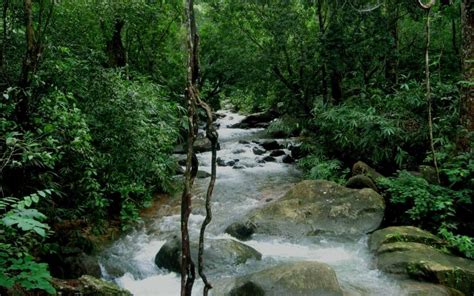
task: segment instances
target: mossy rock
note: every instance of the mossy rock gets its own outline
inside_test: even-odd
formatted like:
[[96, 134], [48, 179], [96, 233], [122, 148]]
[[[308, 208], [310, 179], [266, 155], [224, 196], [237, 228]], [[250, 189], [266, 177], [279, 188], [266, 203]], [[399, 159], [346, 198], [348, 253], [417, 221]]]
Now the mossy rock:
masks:
[[68, 296], [78, 295], [89, 296], [131, 296], [132, 294], [128, 291], [123, 289], [112, 283], [101, 279], [86, 275], [84, 275], [78, 279], [72, 280], [66, 280], [54, 279], [53, 284], [59, 295]]
[[267, 295], [265, 296], [296, 295], [304, 296], [307, 295], [342, 296], [343, 292], [340, 286], [334, 271], [329, 265], [317, 262], [294, 262], [290, 263], [284, 263], [270, 268], [237, 278], [224, 280], [215, 283], [215, 287], [212, 291], [214, 296], [227, 295], [252, 296]]
[[468, 295], [474, 294], [474, 261], [459, 257], [454, 256], [443, 252], [435, 248], [421, 243], [407, 242], [393, 242], [384, 244], [377, 249], [377, 264], [378, 268], [386, 272], [394, 274], [405, 275], [413, 279], [423, 281], [439, 284], [458, 290]]
[[372, 179], [372, 181], [376, 182], [379, 178], [383, 177], [383, 175], [379, 173], [374, 169], [364, 162], [360, 161], [358, 161], [353, 165], [352, 170], [352, 176], [360, 175], [364, 175]]
[[373, 252], [380, 248], [383, 244], [387, 244], [395, 242], [409, 242], [420, 243], [431, 246], [436, 247], [441, 247], [445, 244], [441, 239], [429, 232], [416, 227], [410, 226], [393, 226], [375, 231], [370, 237], [369, 242], [369, 249]]
[[350, 189], [330, 181], [320, 180], [306, 180], [295, 185], [280, 199], [255, 210], [251, 212], [244, 218], [243, 223], [250, 223], [255, 225], [255, 233], [259, 233], [294, 237], [313, 236], [322, 234], [357, 237], [377, 229], [382, 221], [385, 207], [383, 198], [372, 189]]
[[[260, 260], [262, 256], [258, 251], [244, 244], [232, 239], [209, 239], [205, 241], [204, 254], [204, 264], [206, 269], [214, 269], [220, 266], [234, 266], [245, 263], [248, 260]], [[155, 257], [155, 264], [160, 268], [164, 268], [179, 273], [181, 269], [181, 240], [177, 237], [175, 237], [164, 244]], [[198, 252], [198, 244], [195, 242], [191, 242], [191, 255], [193, 258], [197, 258]]]
[[465, 294], [455, 289], [454, 289], [440, 285], [409, 280], [405, 280], [400, 285], [406, 296], [464, 296]]

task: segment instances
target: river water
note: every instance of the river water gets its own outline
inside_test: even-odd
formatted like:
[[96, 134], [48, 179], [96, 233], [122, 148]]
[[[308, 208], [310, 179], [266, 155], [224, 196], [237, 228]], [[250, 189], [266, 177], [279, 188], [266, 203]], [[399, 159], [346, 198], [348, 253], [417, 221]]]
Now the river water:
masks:
[[[276, 162], [257, 163], [262, 156], [256, 156], [251, 149], [259, 145], [251, 141], [265, 139], [265, 131], [261, 129], [237, 129], [228, 127], [241, 121], [244, 116], [228, 111], [220, 111], [225, 117], [217, 120], [219, 126], [219, 140], [221, 148], [218, 152], [218, 156], [226, 161], [239, 159], [238, 164], [245, 168], [218, 167], [217, 180], [213, 197], [213, 220], [207, 231], [206, 239], [232, 238], [223, 231], [230, 224], [240, 219], [249, 211], [281, 196], [295, 183], [302, 179], [302, 175], [295, 165], [282, 163], [280, 156]], [[377, 270], [373, 263], [373, 259], [367, 248], [367, 236], [355, 241], [339, 241], [332, 239], [319, 237], [294, 240], [286, 238], [257, 235], [251, 241], [243, 242], [263, 254], [261, 261], [250, 261], [238, 266], [222, 266], [217, 270], [207, 271], [212, 283], [224, 278], [233, 277], [264, 269], [282, 262], [299, 261], [315, 261], [327, 263], [335, 270], [339, 281], [347, 295], [403, 295], [397, 281]], [[100, 261], [104, 278], [115, 281], [118, 285], [138, 296], [157, 295], [170, 296], [179, 295], [180, 279], [178, 274], [157, 268], [154, 263], [155, 253], [174, 235], [179, 235], [180, 218], [177, 211], [170, 211], [169, 215], [157, 218], [144, 224], [141, 228], [121, 238], [100, 255]], [[194, 189], [195, 197], [193, 213], [190, 218], [190, 228], [191, 238], [197, 240], [198, 232], [204, 217], [203, 200], [209, 179], [197, 179]], [[199, 154], [200, 170], [210, 171], [210, 152]], [[202, 294], [202, 282], [196, 280], [194, 295]], [[278, 140], [287, 146], [293, 139]]]

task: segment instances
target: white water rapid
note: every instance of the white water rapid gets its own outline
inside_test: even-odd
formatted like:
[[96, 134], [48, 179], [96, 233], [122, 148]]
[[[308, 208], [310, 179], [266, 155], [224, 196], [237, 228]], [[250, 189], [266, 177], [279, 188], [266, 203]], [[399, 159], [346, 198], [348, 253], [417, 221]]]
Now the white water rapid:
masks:
[[[226, 116], [216, 121], [219, 125], [219, 140], [221, 148], [217, 156], [226, 161], [238, 159], [238, 164], [245, 168], [218, 167], [217, 178], [212, 205], [214, 217], [207, 230], [207, 239], [222, 238], [232, 238], [223, 231], [231, 223], [237, 221], [252, 209], [283, 195], [290, 186], [303, 178], [295, 165], [282, 163], [280, 155], [275, 162], [258, 163], [257, 159], [262, 158], [252, 153], [252, 148], [259, 146], [251, 141], [265, 138], [265, 131], [261, 129], [242, 129], [228, 128], [233, 124], [241, 121], [243, 116], [227, 111], [220, 111]], [[250, 261], [238, 266], [222, 266], [216, 270], [208, 271], [212, 281], [217, 281], [221, 278], [232, 277], [257, 271], [282, 262], [299, 261], [317, 261], [329, 264], [336, 272], [338, 280], [348, 295], [403, 295], [397, 281], [377, 270], [373, 263], [373, 259], [367, 248], [366, 237], [354, 242], [342, 242], [319, 237], [295, 241], [282, 237], [274, 237], [255, 235], [251, 241], [243, 242], [262, 253], [262, 261]], [[122, 237], [100, 255], [100, 260], [104, 278], [115, 281], [118, 285], [138, 296], [157, 295], [170, 296], [179, 295], [180, 279], [178, 274], [157, 268], [154, 262], [155, 255], [166, 241], [173, 235], [179, 235], [179, 214], [159, 218], [155, 221], [144, 224], [142, 228]], [[196, 239], [202, 220], [204, 219], [203, 198], [209, 179], [197, 179], [195, 186], [196, 201], [190, 221], [191, 235]], [[210, 171], [210, 152], [199, 154], [200, 170]], [[202, 282], [196, 281], [194, 295], [202, 295]], [[282, 143], [290, 143], [290, 140], [277, 140]]]

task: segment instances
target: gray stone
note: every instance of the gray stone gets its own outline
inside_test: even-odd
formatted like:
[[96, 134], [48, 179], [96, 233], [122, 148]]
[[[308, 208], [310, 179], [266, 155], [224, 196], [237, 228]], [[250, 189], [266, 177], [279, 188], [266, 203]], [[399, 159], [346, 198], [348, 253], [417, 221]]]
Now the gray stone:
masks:
[[212, 291], [214, 296], [223, 295], [257, 296], [261, 295], [272, 296], [290, 295], [311, 296], [315, 295], [324, 296], [342, 296], [343, 292], [339, 284], [334, 270], [326, 264], [317, 262], [293, 262], [291, 263], [285, 263], [248, 275], [226, 281], [222, 281], [215, 284], [215, 288]]
[[93, 296], [130, 296], [132, 295], [129, 291], [122, 289], [113, 283], [105, 281], [101, 279], [86, 275], [84, 275], [78, 279], [72, 280], [65, 280], [53, 279], [52, 283], [57, 291], [58, 295], [70, 296], [74, 295]]
[[378, 192], [378, 188], [377, 187], [370, 177], [363, 175], [359, 174], [361, 175], [357, 175], [350, 177], [345, 186], [348, 188], [358, 189], [369, 188], [373, 189], [374, 191]]
[[256, 227], [254, 224], [250, 223], [245, 223], [235, 222], [227, 227], [225, 231], [227, 233], [235, 237], [240, 240], [246, 240], [250, 239], [252, 235], [255, 231]]
[[[204, 255], [205, 259], [205, 269], [214, 269], [218, 267], [227, 265], [232, 266], [245, 263], [248, 260], [260, 260], [262, 255], [259, 252], [248, 246], [232, 239], [209, 239], [205, 241]], [[174, 238], [166, 242], [159, 251], [155, 257], [155, 264], [160, 268], [164, 268], [176, 272], [180, 272], [181, 260], [181, 240], [177, 237]], [[191, 242], [191, 254], [193, 258], [197, 258], [198, 246], [197, 242]]]
[[281, 199], [254, 210], [245, 217], [243, 223], [253, 223], [256, 227], [254, 232], [259, 233], [296, 237], [316, 235], [326, 233], [353, 236], [359, 236], [377, 229], [382, 221], [385, 207], [383, 198], [377, 193], [371, 189], [348, 189], [333, 182], [321, 180], [307, 180], [294, 185]]
[[370, 249], [375, 251], [376, 257], [377, 267], [382, 270], [389, 273], [407, 276], [416, 280], [429, 282], [442, 285], [451, 288], [456, 289], [468, 295], [474, 294], [474, 261], [460, 257], [454, 256], [441, 247], [441, 241], [435, 236], [429, 234], [422, 230], [412, 227], [390, 227], [392, 228], [379, 230], [372, 235], [369, 244]]

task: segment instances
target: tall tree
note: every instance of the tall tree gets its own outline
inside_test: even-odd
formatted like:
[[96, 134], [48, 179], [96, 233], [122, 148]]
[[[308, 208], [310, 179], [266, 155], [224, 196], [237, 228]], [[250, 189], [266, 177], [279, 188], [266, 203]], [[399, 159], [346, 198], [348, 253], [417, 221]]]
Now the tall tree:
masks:
[[463, 59], [463, 66], [464, 80], [461, 97], [461, 119], [463, 124], [468, 131], [474, 132], [474, 4], [472, 0], [463, 0], [462, 5], [462, 25], [463, 47], [463, 51], [462, 55]]

